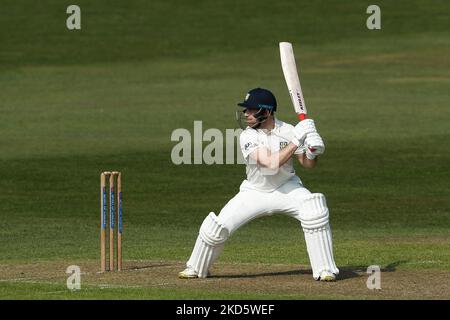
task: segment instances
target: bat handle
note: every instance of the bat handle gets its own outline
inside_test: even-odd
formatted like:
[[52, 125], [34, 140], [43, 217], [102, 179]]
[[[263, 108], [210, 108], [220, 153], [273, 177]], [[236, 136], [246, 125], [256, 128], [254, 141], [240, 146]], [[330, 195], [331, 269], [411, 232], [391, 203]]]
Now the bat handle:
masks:
[[[301, 121], [305, 120], [307, 118], [306, 115], [307, 114], [301, 113], [298, 114], [298, 119]], [[315, 148], [309, 148], [310, 151], [313, 152], [315, 151]]]

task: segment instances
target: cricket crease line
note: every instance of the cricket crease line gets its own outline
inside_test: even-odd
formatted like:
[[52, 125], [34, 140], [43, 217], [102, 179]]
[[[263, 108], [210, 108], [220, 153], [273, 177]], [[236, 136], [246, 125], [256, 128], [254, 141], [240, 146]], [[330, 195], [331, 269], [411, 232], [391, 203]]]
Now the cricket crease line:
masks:
[[[120, 288], [144, 288], [144, 286], [138, 285], [118, 285], [102, 284], [98, 285], [94, 284], [85, 284], [86, 287], [82, 289], [85, 290], [91, 290], [100, 288], [101, 289], [105, 289], [111, 288], [109, 289]], [[29, 279], [4, 279], [0, 280], [0, 282], [19, 282], [33, 284], [38, 284], [59, 285], [64, 285], [65, 287], [66, 282], [58, 282], [40, 281], [31, 279], [27, 278]], [[64, 291], [54, 291], [57, 292], [64, 292], [67, 290], [62, 290]], [[67, 291], [73, 291], [71, 290], [67, 289], [69, 290]]]
[[0, 282], [19, 282], [36, 281], [40, 279], [38, 278], [39, 279], [33, 278], [12, 278], [10, 279], [0, 279]]

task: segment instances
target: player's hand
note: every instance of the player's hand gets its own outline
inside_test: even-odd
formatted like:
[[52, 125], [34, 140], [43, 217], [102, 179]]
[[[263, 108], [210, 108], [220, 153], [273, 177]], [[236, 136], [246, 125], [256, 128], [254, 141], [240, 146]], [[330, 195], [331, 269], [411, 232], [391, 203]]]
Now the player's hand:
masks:
[[306, 148], [306, 157], [311, 160], [316, 158], [319, 155], [323, 154], [325, 150], [325, 146], [323, 141], [320, 135], [316, 132], [307, 134], [305, 139], [304, 144]]
[[296, 139], [298, 139], [300, 145], [304, 144], [305, 138], [306, 138], [308, 134], [317, 132], [314, 122], [312, 119], [306, 119], [304, 120], [299, 122], [294, 128], [294, 135]]

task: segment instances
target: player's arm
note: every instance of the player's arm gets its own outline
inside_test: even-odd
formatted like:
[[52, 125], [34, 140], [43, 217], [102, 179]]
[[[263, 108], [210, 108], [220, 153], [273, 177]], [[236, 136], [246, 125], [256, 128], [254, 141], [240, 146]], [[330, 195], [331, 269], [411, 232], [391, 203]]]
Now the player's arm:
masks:
[[306, 168], [314, 168], [317, 163], [317, 157], [322, 154], [323, 154], [325, 150], [325, 146], [323, 141], [320, 135], [316, 132], [312, 133], [308, 133], [304, 141], [304, 153], [297, 154], [297, 158], [301, 165]]
[[276, 170], [286, 163], [292, 156], [297, 149], [299, 147], [291, 141], [286, 147], [277, 152], [271, 152], [268, 148], [264, 147], [259, 147], [249, 154], [250, 158], [257, 163], [262, 166], [272, 170]]
[[267, 168], [275, 170], [279, 168], [289, 160], [295, 152], [306, 140], [307, 135], [317, 132], [315, 126], [314, 121], [310, 119], [302, 121], [295, 126], [293, 130], [294, 137], [289, 144], [278, 152], [272, 152], [268, 149], [260, 146], [254, 150], [250, 154], [250, 158], [255, 161], [260, 165]]
[[297, 158], [302, 167], [306, 168], [311, 169], [315, 167], [317, 163], [318, 157], [317, 157], [313, 159], [309, 159], [306, 157], [306, 153], [299, 153], [301, 154], [297, 154]]

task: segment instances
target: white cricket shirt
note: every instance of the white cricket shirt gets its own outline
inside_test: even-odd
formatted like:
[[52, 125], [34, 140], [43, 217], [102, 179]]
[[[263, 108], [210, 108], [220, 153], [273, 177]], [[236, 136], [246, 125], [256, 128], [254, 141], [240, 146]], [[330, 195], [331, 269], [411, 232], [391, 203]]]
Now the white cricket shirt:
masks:
[[[247, 127], [240, 135], [240, 146], [246, 166], [247, 179], [243, 181], [241, 187], [267, 192], [272, 192], [289, 180], [295, 177], [301, 183], [300, 179], [296, 177], [292, 157], [286, 163], [276, 170], [271, 170], [260, 165], [248, 155], [259, 147], [265, 147], [273, 153], [278, 151], [288, 145], [290, 141], [294, 138], [293, 126], [275, 118], [275, 128], [269, 131]], [[298, 148], [295, 154], [302, 153], [301, 148]]]

